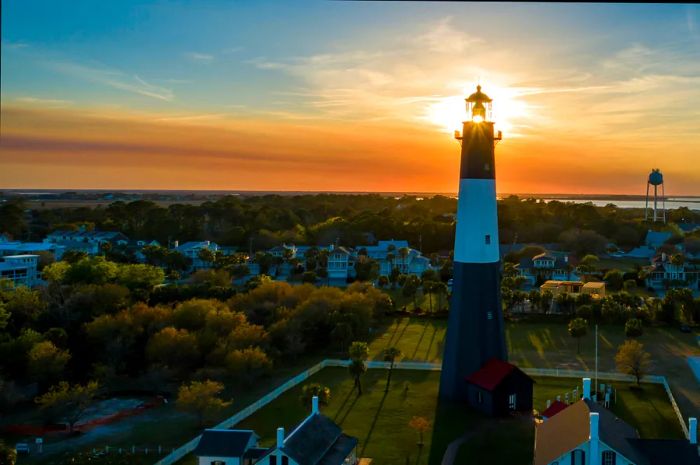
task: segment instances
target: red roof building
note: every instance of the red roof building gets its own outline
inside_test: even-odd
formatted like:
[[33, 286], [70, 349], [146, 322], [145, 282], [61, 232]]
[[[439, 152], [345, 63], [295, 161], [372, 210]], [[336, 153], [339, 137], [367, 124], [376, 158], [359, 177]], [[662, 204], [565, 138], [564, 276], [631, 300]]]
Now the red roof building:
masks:
[[542, 412], [542, 416], [546, 419], [550, 418], [568, 407], [569, 406], [565, 403], [556, 399], [549, 407]]
[[507, 415], [511, 411], [532, 411], [533, 380], [516, 366], [505, 361], [494, 358], [489, 360], [479, 370], [464, 378], [467, 384], [468, 404], [473, 408], [493, 416]]

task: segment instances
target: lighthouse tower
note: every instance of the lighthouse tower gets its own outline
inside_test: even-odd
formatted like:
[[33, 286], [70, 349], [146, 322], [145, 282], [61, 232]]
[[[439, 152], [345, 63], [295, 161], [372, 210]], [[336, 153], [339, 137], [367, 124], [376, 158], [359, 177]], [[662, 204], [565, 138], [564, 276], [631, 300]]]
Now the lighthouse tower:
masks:
[[495, 162], [494, 151], [496, 142], [501, 139], [501, 132], [494, 138], [494, 124], [491, 120], [491, 100], [477, 85], [477, 91], [466, 99], [468, 113], [472, 119], [464, 122], [462, 134], [456, 133], [455, 137], [461, 141], [461, 158], [460, 179], [454, 250], [454, 264], [452, 294], [441, 376], [440, 397], [453, 400], [465, 400], [467, 395], [466, 377], [480, 369], [487, 361], [494, 358], [505, 361], [507, 357], [500, 294], [500, 263], [495, 179]]

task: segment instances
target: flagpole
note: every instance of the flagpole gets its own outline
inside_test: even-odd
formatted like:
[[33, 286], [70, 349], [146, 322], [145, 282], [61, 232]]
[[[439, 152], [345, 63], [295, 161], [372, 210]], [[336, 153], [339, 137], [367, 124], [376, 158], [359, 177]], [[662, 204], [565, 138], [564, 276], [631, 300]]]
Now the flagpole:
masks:
[[595, 399], [597, 400], [598, 386], [598, 326], [596, 323], [595, 328], [595, 391], [596, 395]]

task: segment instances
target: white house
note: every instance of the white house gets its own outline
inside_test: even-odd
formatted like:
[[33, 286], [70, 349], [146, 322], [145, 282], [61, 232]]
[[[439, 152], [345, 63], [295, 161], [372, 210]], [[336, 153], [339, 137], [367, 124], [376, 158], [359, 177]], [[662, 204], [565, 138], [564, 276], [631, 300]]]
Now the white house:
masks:
[[211, 267], [211, 263], [203, 260], [199, 256], [200, 251], [203, 249], [207, 249], [214, 253], [216, 253], [219, 249], [218, 244], [210, 241], [193, 241], [187, 242], [181, 245], [176, 241], [173, 249], [192, 260], [192, 264], [189, 271], [195, 271], [203, 269], [207, 269]]
[[526, 279], [526, 284], [530, 286], [534, 286], [539, 278], [540, 282], [549, 280], [564, 281], [575, 281], [579, 279], [572, 262], [570, 262], [570, 256], [568, 252], [562, 252], [548, 251], [530, 258], [524, 256], [516, 266], [520, 275]]
[[352, 252], [346, 248], [341, 246], [339, 247], [333, 247], [328, 254], [327, 271], [329, 280], [336, 280], [340, 279], [344, 280], [354, 272], [354, 261]]
[[251, 430], [208, 429], [203, 432], [198, 443], [193, 452], [198, 461], [198, 465], [252, 465], [262, 455], [269, 449], [257, 447], [259, 438], [255, 432]]
[[37, 271], [38, 259], [38, 255], [23, 254], [25, 255], [12, 255], [4, 256], [2, 261], [0, 261], [0, 279], [6, 279], [11, 281], [14, 286], [22, 286], [32, 287], [38, 284], [38, 275]]
[[356, 455], [357, 438], [349, 436], [343, 433], [340, 427], [329, 418], [321, 414], [318, 407], [318, 398], [314, 397], [312, 403], [312, 413], [298, 425], [286, 436], [284, 428], [277, 428], [277, 438], [275, 446], [271, 448], [255, 463], [262, 465], [354, 465], [358, 463]]
[[674, 286], [676, 283], [682, 286], [688, 286], [692, 288], [697, 288], [700, 277], [700, 269], [695, 265], [691, 264], [684, 260], [674, 263], [673, 258], [664, 253], [652, 259], [651, 266], [647, 269], [648, 273], [646, 280], [647, 287], [659, 290]]
[[567, 407], [536, 427], [533, 465], [700, 465], [697, 444], [697, 422], [695, 418], [690, 419], [690, 440], [650, 439], [640, 439], [636, 430], [601, 405], [591, 400], [591, 378], [584, 378], [583, 391], [583, 399]]
[[60, 260], [65, 250], [64, 246], [55, 243], [35, 242], [7, 241], [5, 242], [0, 241], [0, 256], [30, 254], [36, 254], [39, 252], [49, 252], [53, 254], [56, 260]]

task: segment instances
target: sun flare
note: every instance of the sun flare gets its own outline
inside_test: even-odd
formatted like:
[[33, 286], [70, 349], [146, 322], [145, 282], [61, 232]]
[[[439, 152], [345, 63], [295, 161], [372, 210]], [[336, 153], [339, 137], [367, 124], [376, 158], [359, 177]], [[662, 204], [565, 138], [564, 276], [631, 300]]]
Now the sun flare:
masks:
[[[515, 89], [488, 84], [483, 84], [483, 91], [493, 100], [492, 109], [492, 119], [495, 123], [495, 127], [511, 137], [516, 136], [516, 128], [522, 125], [521, 120], [528, 116], [528, 106], [520, 97], [519, 92]], [[450, 134], [462, 130], [462, 122], [469, 119], [466, 108], [465, 98], [474, 91], [476, 84], [465, 85], [461, 95], [451, 96], [440, 98], [428, 107], [426, 119]]]

